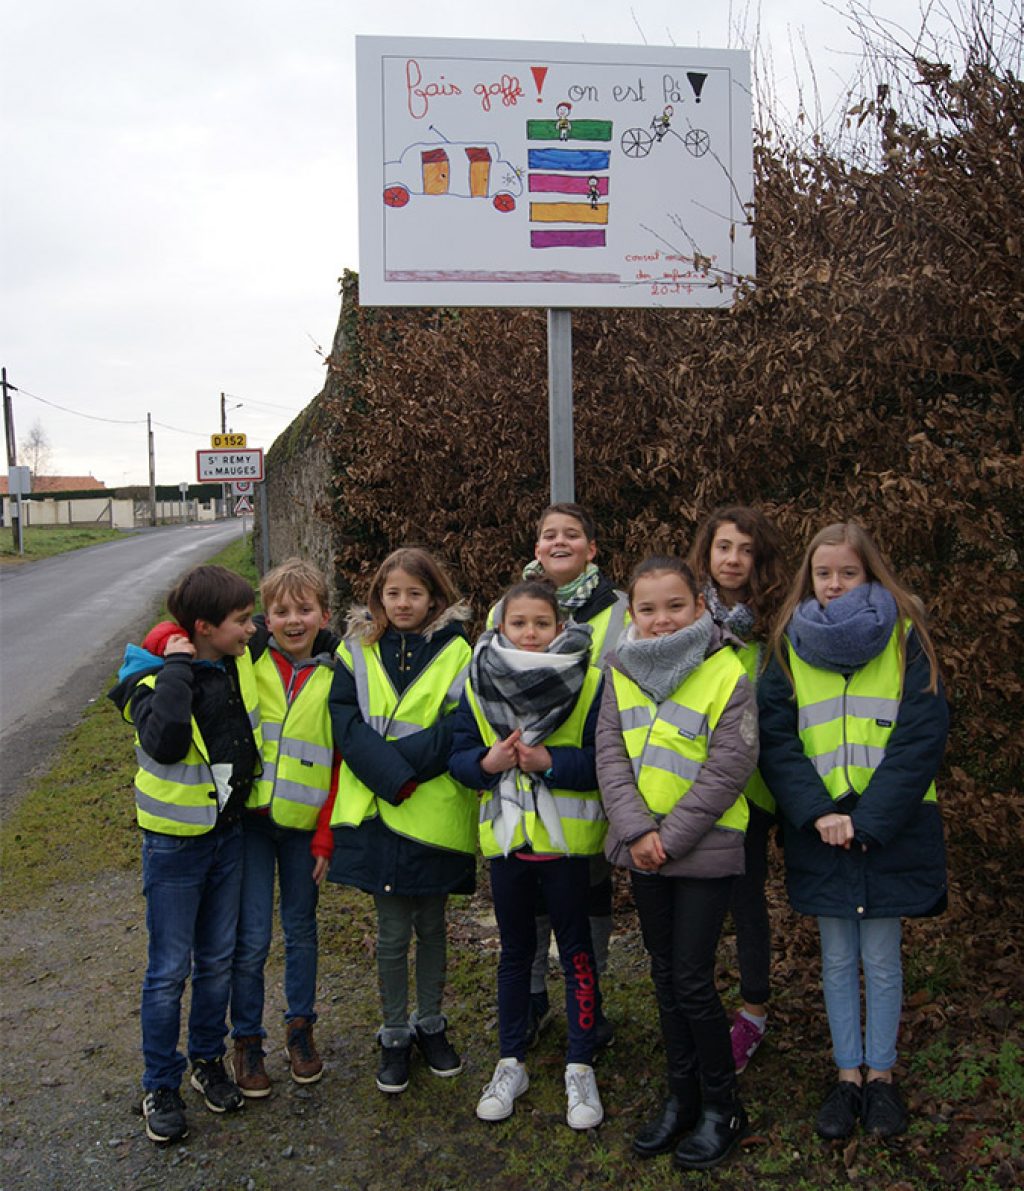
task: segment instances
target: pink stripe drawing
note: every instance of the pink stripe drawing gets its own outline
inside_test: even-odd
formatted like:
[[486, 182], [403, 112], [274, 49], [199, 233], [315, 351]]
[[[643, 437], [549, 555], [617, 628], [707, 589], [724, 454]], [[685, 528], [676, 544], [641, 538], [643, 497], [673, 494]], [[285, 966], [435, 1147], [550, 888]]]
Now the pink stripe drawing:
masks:
[[[582, 177], [554, 174], [529, 174], [529, 191], [572, 194], [589, 194], [589, 184], [587, 179]], [[597, 186], [600, 195], [607, 196], [609, 181], [607, 177], [598, 177]]]
[[582, 230], [532, 230], [530, 234], [531, 247], [536, 248], [571, 247], [604, 247], [606, 243], [606, 232], [602, 229]]

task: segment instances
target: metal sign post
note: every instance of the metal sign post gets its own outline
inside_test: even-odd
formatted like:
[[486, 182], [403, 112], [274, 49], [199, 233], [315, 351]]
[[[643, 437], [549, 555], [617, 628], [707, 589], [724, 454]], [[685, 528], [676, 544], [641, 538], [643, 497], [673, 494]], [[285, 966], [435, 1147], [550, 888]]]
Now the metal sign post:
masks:
[[550, 499], [551, 504], [575, 501], [573, 422], [572, 331], [571, 310], [549, 308], [547, 312], [548, 347]]

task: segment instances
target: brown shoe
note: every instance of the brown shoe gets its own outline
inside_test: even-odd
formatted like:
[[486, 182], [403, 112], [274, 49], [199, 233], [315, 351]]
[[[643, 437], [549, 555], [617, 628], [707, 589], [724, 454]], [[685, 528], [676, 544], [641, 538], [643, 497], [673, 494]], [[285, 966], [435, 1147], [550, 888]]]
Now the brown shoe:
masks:
[[259, 1036], [248, 1036], [235, 1038], [232, 1065], [236, 1084], [246, 1098], [265, 1098], [271, 1094], [271, 1082], [264, 1067], [264, 1052], [262, 1046], [263, 1039]]
[[313, 1038], [313, 1023], [306, 1018], [298, 1017], [286, 1024], [286, 1053], [290, 1063], [292, 1079], [297, 1083], [305, 1084], [319, 1081], [323, 1074], [323, 1063], [317, 1051]]

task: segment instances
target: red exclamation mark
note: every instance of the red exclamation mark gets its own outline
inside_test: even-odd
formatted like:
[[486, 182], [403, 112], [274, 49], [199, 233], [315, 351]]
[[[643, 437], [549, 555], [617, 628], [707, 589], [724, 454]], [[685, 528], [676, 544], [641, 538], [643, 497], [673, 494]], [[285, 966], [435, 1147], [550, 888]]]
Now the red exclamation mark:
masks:
[[543, 102], [541, 94], [548, 69], [547, 67], [532, 66], [530, 69], [534, 79], [537, 90], [537, 103]]

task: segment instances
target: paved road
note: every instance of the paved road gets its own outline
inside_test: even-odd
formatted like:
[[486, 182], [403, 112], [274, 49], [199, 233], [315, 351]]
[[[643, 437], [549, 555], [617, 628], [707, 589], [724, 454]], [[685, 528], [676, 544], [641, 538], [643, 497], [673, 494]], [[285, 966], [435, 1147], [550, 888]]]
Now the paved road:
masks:
[[213, 556], [241, 534], [241, 522], [225, 521], [210, 524], [163, 527], [21, 566], [0, 568], [0, 814], [24, 790], [27, 778], [50, 759], [54, 747], [115, 671], [127, 639], [138, 640], [178, 576], [193, 565]]

